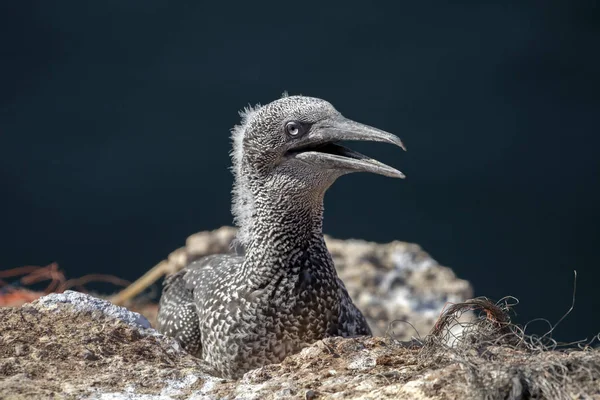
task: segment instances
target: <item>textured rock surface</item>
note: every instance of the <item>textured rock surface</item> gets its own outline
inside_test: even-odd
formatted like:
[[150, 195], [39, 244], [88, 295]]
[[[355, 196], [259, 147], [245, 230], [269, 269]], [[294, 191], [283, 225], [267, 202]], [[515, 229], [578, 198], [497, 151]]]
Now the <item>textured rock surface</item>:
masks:
[[[447, 302], [460, 302], [472, 296], [469, 283], [456, 278], [450, 269], [439, 265], [416, 245], [399, 242], [378, 244], [355, 240], [342, 241], [326, 237], [327, 243], [339, 272], [353, 298], [368, 318], [378, 338], [327, 338], [278, 363], [250, 371], [239, 381], [227, 381], [209, 376], [201, 361], [186, 354], [174, 340], [157, 333], [143, 316], [100, 299], [72, 291], [49, 295], [18, 308], [0, 308], [0, 399], [41, 399], [52, 398], [117, 400], [218, 399], [429, 399], [433, 400], [484, 399], [600, 399], [600, 349], [588, 346], [582, 351], [546, 351], [539, 339], [522, 336], [522, 330], [510, 328], [498, 314], [482, 313], [475, 315], [466, 307], [468, 324], [460, 328], [463, 336], [448, 348], [446, 337], [455, 337], [453, 325], [443, 329], [438, 315]], [[223, 228], [216, 231], [200, 233], [189, 238], [186, 247], [173, 252], [168, 259], [171, 269], [176, 270], [189, 261], [205, 255], [227, 251], [236, 230]], [[427, 335], [437, 320], [436, 332], [443, 332], [438, 336], [427, 336], [420, 342], [402, 343], [396, 339], [406, 340], [417, 333], [406, 323], [393, 323], [392, 334], [386, 335], [389, 323], [397, 318], [413, 323], [422, 337]]]
[[[427, 253], [417, 245], [398, 241], [385, 244], [381, 244], [359, 240], [341, 240], [325, 236], [329, 251], [332, 255], [339, 275], [344, 282], [353, 300], [366, 316], [375, 336], [385, 336], [388, 332], [398, 339], [407, 340], [418, 333], [423, 336], [429, 332], [446, 303], [463, 301], [473, 296], [473, 291], [468, 281], [457, 278], [451, 269], [440, 265]], [[236, 230], [230, 227], [224, 227], [217, 230], [201, 232], [187, 238], [186, 246], [175, 251], [168, 257], [172, 271], [177, 271], [191, 261], [207, 255], [228, 252]], [[399, 321], [406, 321], [413, 325], [414, 329], [408, 324]], [[152, 315], [148, 315], [152, 322]]]
[[168, 396], [173, 395], [187, 396], [196, 393], [201, 393], [201, 388], [215, 379], [204, 374], [197, 360], [185, 353], [174, 340], [158, 334], [141, 315], [113, 305], [106, 301], [76, 292], [68, 291], [62, 294], [51, 294], [19, 308], [0, 308], [0, 399], [61, 398], [100, 398], [104, 399], [141, 398], [135, 396], [147, 394]]
[[0, 308], [0, 399], [43, 399], [52, 398], [117, 400], [218, 399], [454, 399], [600, 399], [600, 350], [563, 352], [549, 351], [530, 351], [525, 347], [480, 343], [475, 347], [469, 343], [466, 349], [432, 346], [405, 345], [389, 338], [330, 338], [318, 342], [278, 364], [248, 372], [240, 381], [226, 381], [207, 376], [198, 361], [181, 351], [175, 342], [145, 327], [147, 323], [137, 314], [79, 293], [67, 292], [63, 295], [51, 295], [19, 308]]
[[130, 311], [123, 307], [116, 306], [104, 300], [78, 292], [68, 290], [63, 293], [53, 293], [38, 299], [33, 307], [41, 308], [45, 310], [54, 310], [59, 311], [65, 305], [71, 305], [74, 312], [87, 313], [99, 312], [106, 318], [110, 318], [122, 321], [132, 327], [146, 329], [151, 328], [151, 325], [147, 319], [140, 314]]

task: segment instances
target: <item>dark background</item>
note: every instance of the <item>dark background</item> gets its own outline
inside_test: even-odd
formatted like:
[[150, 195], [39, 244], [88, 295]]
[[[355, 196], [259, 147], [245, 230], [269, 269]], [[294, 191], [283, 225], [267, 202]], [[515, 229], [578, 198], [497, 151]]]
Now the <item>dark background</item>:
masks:
[[402, 169], [408, 177], [404, 182], [367, 174], [344, 177], [329, 191], [326, 201], [325, 231], [339, 238], [360, 238], [382, 242], [398, 239], [419, 243], [439, 261], [473, 283], [477, 294], [497, 298], [512, 294], [520, 299], [519, 322], [542, 316], [555, 323], [571, 304], [574, 268], [579, 272], [576, 309], [556, 331], [558, 340], [583, 339], [600, 331], [598, 286], [599, 188], [600, 34], [599, 2], [573, 1], [505, 2], [373, 2], [348, 0], [335, 2], [256, 2], [78, 1], [0, 2], [0, 175], [2, 184], [0, 269], [57, 261], [70, 278], [93, 272], [114, 274], [133, 280], [184, 242], [188, 234], [230, 224], [229, 130], [238, 120], [237, 111], [249, 103], [268, 103], [285, 91], [328, 99], [347, 117], [399, 134], [408, 146], [409, 153], [381, 144], [357, 144], [352, 147]]

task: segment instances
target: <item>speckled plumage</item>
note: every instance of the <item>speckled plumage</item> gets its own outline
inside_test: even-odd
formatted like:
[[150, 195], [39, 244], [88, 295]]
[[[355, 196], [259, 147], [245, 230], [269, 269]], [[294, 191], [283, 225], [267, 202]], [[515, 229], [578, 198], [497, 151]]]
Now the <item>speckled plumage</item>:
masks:
[[[280, 362], [287, 356], [324, 337], [370, 335], [371, 331], [362, 313], [356, 308], [336, 272], [322, 235], [323, 197], [328, 187], [342, 174], [353, 172], [309, 163], [294, 155], [301, 140], [320, 141], [313, 137], [342, 117], [331, 105], [323, 100], [300, 96], [285, 96], [265, 106], [247, 109], [242, 114], [242, 124], [233, 129], [233, 171], [235, 177], [233, 211], [239, 230], [238, 239], [244, 250], [245, 255], [213, 255], [192, 263], [179, 272], [167, 278], [160, 303], [158, 330], [177, 339], [188, 352], [203, 359], [220, 375], [234, 379], [249, 370], [268, 364]], [[286, 135], [285, 124], [289, 120], [300, 121], [307, 131], [302, 134], [309, 139], [294, 138]]]

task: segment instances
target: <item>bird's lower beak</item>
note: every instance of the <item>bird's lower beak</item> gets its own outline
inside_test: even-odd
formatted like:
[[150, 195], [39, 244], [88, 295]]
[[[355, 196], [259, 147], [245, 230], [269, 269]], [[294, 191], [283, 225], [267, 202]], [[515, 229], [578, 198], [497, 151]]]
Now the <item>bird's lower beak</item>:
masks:
[[315, 127], [303, 138], [297, 144], [290, 152], [296, 158], [308, 163], [324, 168], [336, 170], [344, 173], [357, 172], [370, 172], [390, 177], [401, 178], [406, 177], [403, 173], [385, 164], [342, 146], [336, 143], [343, 141], [374, 141], [394, 144], [406, 150], [401, 140], [395, 135], [339, 116], [334, 120]]

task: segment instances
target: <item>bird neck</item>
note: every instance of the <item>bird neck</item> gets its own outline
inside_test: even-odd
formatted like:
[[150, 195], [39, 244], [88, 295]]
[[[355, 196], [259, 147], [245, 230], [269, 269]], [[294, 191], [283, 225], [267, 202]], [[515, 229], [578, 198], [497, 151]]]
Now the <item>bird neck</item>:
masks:
[[245, 261], [243, 265], [244, 273], [248, 279], [255, 282], [267, 279], [276, 279], [284, 274], [298, 274], [310, 268], [330, 269], [334, 272], [334, 267], [324, 241], [322, 230], [323, 210], [323, 193], [299, 198], [286, 198], [279, 193], [270, 194], [263, 192], [258, 194], [252, 214], [246, 222], [250, 225], [245, 226], [250, 239], [246, 245]]

